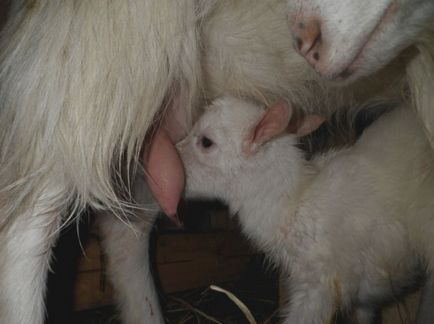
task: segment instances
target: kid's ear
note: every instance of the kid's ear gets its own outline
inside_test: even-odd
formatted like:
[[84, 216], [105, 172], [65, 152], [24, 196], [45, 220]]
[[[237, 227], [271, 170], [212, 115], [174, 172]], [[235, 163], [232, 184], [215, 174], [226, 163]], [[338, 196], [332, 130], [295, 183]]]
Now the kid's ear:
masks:
[[285, 131], [292, 115], [293, 111], [292, 107], [286, 102], [281, 101], [269, 107], [268, 107], [261, 117], [253, 126], [249, 131], [243, 143], [243, 153], [250, 154], [256, 151], [259, 146]]
[[309, 134], [313, 132], [319, 128], [323, 123], [325, 120], [325, 118], [319, 115], [313, 114], [312, 115], [308, 115], [303, 117], [300, 121], [298, 121], [296, 126], [294, 129], [290, 130], [291, 133], [295, 133], [296, 135], [301, 137]]

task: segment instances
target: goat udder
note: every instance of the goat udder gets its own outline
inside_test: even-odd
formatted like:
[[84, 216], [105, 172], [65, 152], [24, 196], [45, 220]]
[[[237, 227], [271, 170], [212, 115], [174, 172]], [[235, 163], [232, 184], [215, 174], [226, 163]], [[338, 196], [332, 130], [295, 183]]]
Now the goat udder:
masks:
[[177, 215], [177, 209], [184, 186], [185, 182], [184, 168], [180, 158], [168, 133], [162, 126], [153, 137], [149, 147], [145, 154], [145, 172], [148, 185], [155, 199], [165, 214], [171, 218], [177, 225], [181, 225]]

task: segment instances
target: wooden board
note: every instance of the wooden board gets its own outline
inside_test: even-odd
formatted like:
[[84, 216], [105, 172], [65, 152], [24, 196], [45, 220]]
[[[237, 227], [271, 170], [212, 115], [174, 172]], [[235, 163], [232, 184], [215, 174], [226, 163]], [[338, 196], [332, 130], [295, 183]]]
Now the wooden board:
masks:
[[[254, 253], [244, 238], [237, 232], [216, 232], [195, 234], [187, 233], [165, 234], [159, 237], [157, 243], [157, 268], [164, 292], [168, 293], [208, 286], [213, 284], [236, 280], [247, 264]], [[74, 292], [74, 310], [82, 310], [113, 304], [113, 290], [105, 274], [105, 263], [97, 237], [91, 237], [85, 248], [85, 255], [79, 260], [79, 271]]]
[[158, 239], [157, 254], [157, 266], [161, 280], [162, 285], [165, 292], [172, 292], [207, 286], [214, 283], [236, 280], [250, 259], [253, 252], [245, 240], [236, 232], [220, 232], [220, 233], [163, 235]]
[[113, 290], [101, 271], [89, 271], [79, 273], [74, 288], [74, 302], [73, 309], [76, 311], [95, 308], [113, 304]]

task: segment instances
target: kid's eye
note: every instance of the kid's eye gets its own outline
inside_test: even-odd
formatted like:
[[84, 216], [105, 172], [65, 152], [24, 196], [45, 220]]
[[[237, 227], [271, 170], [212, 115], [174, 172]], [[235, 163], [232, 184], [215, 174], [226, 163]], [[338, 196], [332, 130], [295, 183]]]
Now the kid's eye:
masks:
[[212, 140], [205, 136], [203, 136], [200, 141], [203, 148], [209, 148], [215, 143]]

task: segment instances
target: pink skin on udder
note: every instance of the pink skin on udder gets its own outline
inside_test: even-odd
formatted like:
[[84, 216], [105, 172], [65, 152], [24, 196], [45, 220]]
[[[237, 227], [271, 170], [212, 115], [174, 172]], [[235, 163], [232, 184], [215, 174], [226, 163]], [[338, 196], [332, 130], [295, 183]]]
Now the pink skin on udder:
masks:
[[184, 187], [185, 182], [184, 169], [182, 162], [174, 145], [174, 143], [185, 135], [186, 131], [186, 127], [183, 118], [179, 118], [179, 113], [175, 110], [180, 107], [176, 104], [172, 104], [172, 108], [168, 110], [160, 127], [153, 136], [149, 147], [145, 151], [145, 163], [146, 179], [149, 187], [155, 199], [164, 213], [172, 219], [178, 226], [182, 225], [177, 215], [177, 209]]

